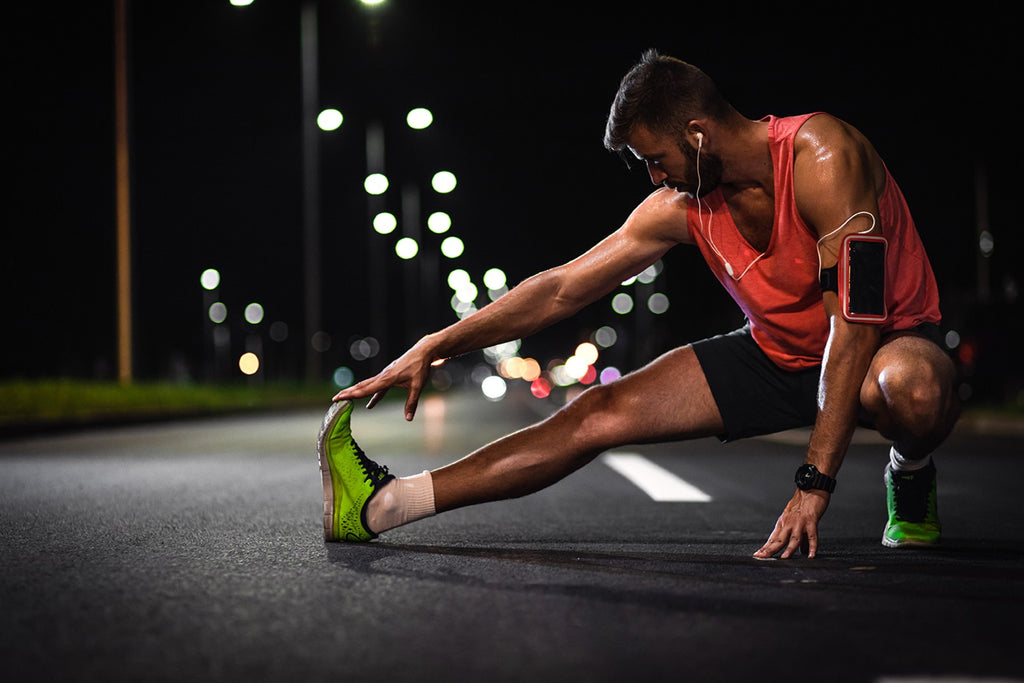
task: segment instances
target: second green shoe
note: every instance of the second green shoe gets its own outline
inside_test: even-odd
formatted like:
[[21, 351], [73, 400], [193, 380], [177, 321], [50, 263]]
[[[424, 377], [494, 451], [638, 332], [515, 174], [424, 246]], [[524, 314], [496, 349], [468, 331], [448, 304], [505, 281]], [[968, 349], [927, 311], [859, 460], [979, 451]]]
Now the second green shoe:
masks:
[[340, 401], [333, 404], [324, 417], [317, 441], [317, 450], [322, 477], [324, 512], [324, 541], [369, 541], [377, 536], [367, 527], [366, 516], [366, 506], [379, 489], [395, 477], [388, 472], [387, 467], [379, 465], [368, 458], [352, 437], [350, 422], [353, 405], [348, 401]]
[[884, 474], [887, 493], [888, 522], [883, 534], [882, 544], [888, 547], [932, 546], [938, 543], [941, 533], [941, 526], [937, 511], [937, 478], [934, 463], [930, 461], [928, 465], [922, 469], [914, 471], [895, 471], [887, 464]]

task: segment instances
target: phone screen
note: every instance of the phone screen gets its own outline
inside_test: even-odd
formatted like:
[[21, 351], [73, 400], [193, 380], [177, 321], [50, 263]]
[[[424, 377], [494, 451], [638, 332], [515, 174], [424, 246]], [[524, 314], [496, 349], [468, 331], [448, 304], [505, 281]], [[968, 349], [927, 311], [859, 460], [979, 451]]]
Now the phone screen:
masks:
[[846, 299], [847, 317], [854, 319], [881, 320], [886, 319], [885, 292], [885, 254], [886, 244], [884, 239], [858, 235], [847, 240], [848, 257]]

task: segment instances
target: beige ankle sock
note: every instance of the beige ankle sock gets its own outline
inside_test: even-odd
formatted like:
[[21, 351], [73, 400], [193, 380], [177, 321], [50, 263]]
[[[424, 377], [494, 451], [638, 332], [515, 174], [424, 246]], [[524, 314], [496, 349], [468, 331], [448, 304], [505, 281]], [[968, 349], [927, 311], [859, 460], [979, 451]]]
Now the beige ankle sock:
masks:
[[416, 475], [394, 479], [384, 486], [371, 500], [366, 511], [367, 525], [373, 533], [379, 533], [435, 514], [432, 479], [429, 470]]

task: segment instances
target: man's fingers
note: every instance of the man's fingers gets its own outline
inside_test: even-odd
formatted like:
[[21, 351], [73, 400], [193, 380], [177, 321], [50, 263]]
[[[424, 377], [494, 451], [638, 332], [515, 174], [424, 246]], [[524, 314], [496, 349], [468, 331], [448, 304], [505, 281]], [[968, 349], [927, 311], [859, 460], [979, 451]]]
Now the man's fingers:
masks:
[[757, 551], [754, 553], [754, 557], [764, 559], [773, 557], [776, 552], [778, 552], [779, 548], [783, 545], [784, 541], [771, 538], [769, 538], [767, 542]]
[[788, 537], [779, 537], [775, 534], [759, 549], [752, 556], [761, 559], [771, 558], [781, 551], [780, 559], [788, 559], [794, 555], [798, 549], [804, 555], [809, 558], [814, 558], [817, 551], [817, 536], [812, 534], [793, 533]]
[[388, 391], [388, 388], [385, 388], [374, 393], [367, 404], [367, 409], [372, 409], [378, 402], [384, 398]]
[[413, 420], [417, 409], [422, 387], [419, 383], [410, 386], [405, 407], [405, 418], [408, 422]]
[[814, 558], [817, 551], [817, 536], [808, 532], [801, 544], [801, 550], [803, 554], [809, 558]]
[[794, 552], [798, 550], [801, 546], [802, 534], [796, 533], [791, 535], [784, 551], [780, 557], [783, 559], [787, 559], [792, 556]]
[[357, 399], [369, 395], [376, 390], [373, 388], [376, 378], [369, 378], [350, 387], [343, 389], [336, 394], [333, 399], [335, 401], [350, 399]]

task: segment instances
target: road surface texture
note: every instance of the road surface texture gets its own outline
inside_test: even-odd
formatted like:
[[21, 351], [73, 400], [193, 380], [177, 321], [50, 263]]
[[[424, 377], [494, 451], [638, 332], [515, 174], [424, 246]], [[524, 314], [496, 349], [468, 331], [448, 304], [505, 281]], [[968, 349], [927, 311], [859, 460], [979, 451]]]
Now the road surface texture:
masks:
[[[458, 510], [386, 533], [369, 544], [323, 544], [320, 479], [313, 446], [322, 413], [296, 412], [96, 429], [0, 440], [0, 647], [5, 681], [794, 681], [1024, 681], [1024, 520], [1020, 504], [1024, 467], [1022, 437], [958, 430], [937, 454], [944, 543], [935, 550], [889, 550], [879, 544], [884, 515], [882, 471], [888, 449], [872, 432], [858, 432], [821, 529], [821, 552], [815, 560], [759, 561], [752, 559], [793, 490], [792, 474], [802, 457], [803, 432], [721, 446], [715, 439], [621, 449], [534, 496]], [[401, 476], [448, 463], [485, 442], [534, 421], [544, 410], [520, 397], [494, 403], [479, 397], [453, 395], [426, 399], [414, 424], [403, 422], [397, 402], [355, 412], [354, 433], [368, 454]]]

